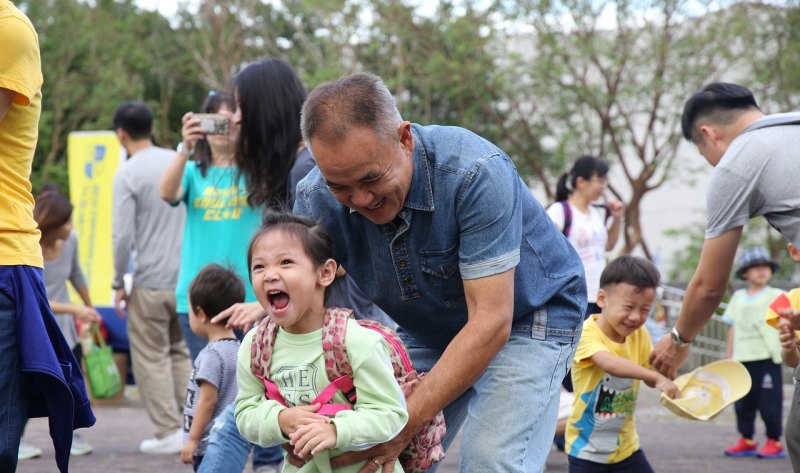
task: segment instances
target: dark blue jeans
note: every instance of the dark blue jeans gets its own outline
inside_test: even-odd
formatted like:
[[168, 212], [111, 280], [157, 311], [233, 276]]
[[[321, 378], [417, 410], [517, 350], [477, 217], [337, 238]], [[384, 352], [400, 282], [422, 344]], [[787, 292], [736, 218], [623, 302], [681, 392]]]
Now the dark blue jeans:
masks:
[[27, 403], [23, 382], [17, 342], [16, 323], [16, 302], [4, 293], [0, 291], [0, 355], [0, 410], [0, 472], [15, 471], [20, 440], [27, 417]]
[[766, 428], [766, 436], [771, 439], [779, 440], [782, 434], [783, 385], [782, 380], [781, 365], [775, 363], [770, 359], [755, 361], [743, 362], [752, 379], [752, 387], [748, 394], [734, 404], [737, 421], [737, 428], [742, 437], [752, 439], [755, 432], [755, 424], [756, 412], [760, 413]]
[[605, 464], [577, 458], [578, 457], [568, 456], [569, 466], [568, 473], [655, 473], [652, 467], [649, 463], [644, 452], [640, 449], [635, 452], [628, 458], [620, 462], [612, 464]]
[[235, 404], [232, 403], [215, 418], [210, 434], [209, 441], [203, 460], [197, 471], [201, 473], [241, 473], [245, 467], [249, 453], [253, 449], [253, 465], [255, 469], [263, 465], [280, 463], [283, 458], [283, 449], [279, 446], [266, 448], [253, 445], [242, 436], [236, 427], [234, 413]]

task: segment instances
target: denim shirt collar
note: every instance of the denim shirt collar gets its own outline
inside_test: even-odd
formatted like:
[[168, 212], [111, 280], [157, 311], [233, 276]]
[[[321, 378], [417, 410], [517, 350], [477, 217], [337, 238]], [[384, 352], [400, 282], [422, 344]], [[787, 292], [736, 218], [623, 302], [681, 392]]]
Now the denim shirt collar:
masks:
[[414, 127], [417, 125], [412, 125], [412, 134], [415, 145], [412, 157], [414, 164], [412, 179], [409, 191], [404, 204], [404, 208], [431, 212], [435, 210], [429, 165], [427, 157], [427, 153], [420, 137]]
[[[399, 214], [407, 214], [404, 209], [408, 209], [432, 212], [435, 210], [431, 180], [431, 176], [426, 151], [416, 130], [413, 128], [419, 125], [412, 124], [412, 134], [415, 145], [412, 156], [413, 162], [413, 172], [410, 188], [405, 200], [403, 209]], [[351, 208], [348, 210], [351, 214], [358, 211]]]

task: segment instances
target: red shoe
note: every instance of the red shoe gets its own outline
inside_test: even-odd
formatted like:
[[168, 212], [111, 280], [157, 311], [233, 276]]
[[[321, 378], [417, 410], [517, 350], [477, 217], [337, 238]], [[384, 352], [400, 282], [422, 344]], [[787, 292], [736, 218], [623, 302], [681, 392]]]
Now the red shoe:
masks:
[[724, 452], [726, 456], [734, 457], [757, 456], [757, 443], [750, 439], [742, 437], [734, 444], [726, 448]]
[[785, 458], [785, 453], [781, 443], [773, 439], [767, 439], [764, 447], [757, 451], [757, 456], [760, 458]]

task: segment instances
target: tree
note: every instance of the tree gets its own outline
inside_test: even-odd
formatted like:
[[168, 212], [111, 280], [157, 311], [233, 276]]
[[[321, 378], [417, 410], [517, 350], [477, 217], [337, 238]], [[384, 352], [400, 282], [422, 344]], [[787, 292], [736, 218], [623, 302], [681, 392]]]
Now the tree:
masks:
[[125, 100], [142, 100], [150, 104], [156, 114], [155, 135], [171, 146], [180, 127], [180, 116], [194, 105], [186, 105], [201, 90], [188, 72], [190, 64], [181, 54], [168, 21], [158, 13], [139, 10], [132, 1], [99, 0], [91, 4], [77, 0], [39, 0], [20, 3], [37, 29], [39, 37], [44, 78], [42, 115], [40, 121], [40, 133], [32, 177], [35, 188], [48, 181], [54, 181], [67, 191], [66, 143], [68, 134], [73, 131], [107, 129], [111, 127], [112, 115], [118, 104]]
[[796, 27], [800, 22], [800, 0], [789, 0], [779, 6], [770, 4], [746, 2], [731, 8], [729, 23], [734, 37], [739, 38], [737, 49], [747, 53], [741, 55], [738, 65], [743, 71], [741, 82], [753, 90], [761, 106], [765, 111], [782, 112], [800, 109], [800, 47], [800, 30]]
[[[639, 248], [649, 258], [651, 254], [642, 232], [644, 223], [640, 208], [643, 197], [677, 175], [675, 160], [680, 138], [680, 107], [687, 96], [719, 71], [726, 57], [724, 38], [719, 37], [720, 22], [714, 15], [689, 13], [686, 2], [678, 0], [654, 0], [646, 2], [570, 0], [561, 2], [543, 1], [522, 1], [516, 15], [527, 20], [534, 30], [526, 49], [534, 53], [515, 56], [521, 86], [516, 95], [508, 97], [507, 109], [519, 111], [510, 115], [509, 122], [521, 122], [526, 129], [537, 129], [557, 143], [552, 151], [561, 162], [568, 162], [583, 154], [593, 154], [612, 161], [622, 178], [611, 181], [610, 192], [626, 201], [623, 254]], [[523, 105], [536, 98], [533, 116]], [[551, 188], [546, 187], [547, 196], [553, 196]]]

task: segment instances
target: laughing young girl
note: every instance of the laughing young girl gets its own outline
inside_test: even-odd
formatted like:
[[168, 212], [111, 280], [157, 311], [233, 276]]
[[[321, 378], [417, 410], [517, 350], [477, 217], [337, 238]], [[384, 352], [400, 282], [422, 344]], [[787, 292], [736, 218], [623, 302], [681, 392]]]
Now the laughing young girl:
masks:
[[[271, 320], [278, 326], [267, 369], [257, 377], [252, 366], [253, 355], [272, 335], [261, 327], [248, 333], [239, 352], [237, 372], [239, 391], [236, 401], [236, 423], [242, 435], [250, 441], [263, 446], [290, 443], [295, 454], [307, 463], [300, 468], [284, 462], [284, 472], [331, 472], [330, 458], [346, 451], [364, 450], [394, 438], [403, 428], [408, 418], [404, 396], [394, 376], [388, 350], [382, 336], [359, 325], [351, 318], [347, 323], [345, 342], [358, 397], [351, 410], [341, 410], [331, 417], [318, 413], [320, 404], [311, 404], [330, 383], [327, 376], [322, 343], [323, 323], [327, 312], [341, 310], [324, 306], [326, 289], [333, 281], [336, 271], [330, 238], [321, 226], [310, 220], [282, 213], [268, 215], [261, 230], [252, 239], [248, 253], [248, 261], [254, 293], [270, 317], [261, 323]], [[276, 385], [285, 403], [265, 397], [265, 384], [261, 377]], [[338, 390], [331, 402], [349, 405], [348, 399]], [[363, 467], [363, 463], [334, 470], [338, 472], [357, 472]], [[393, 472], [403, 472], [399, 464], [395, 464]]]

